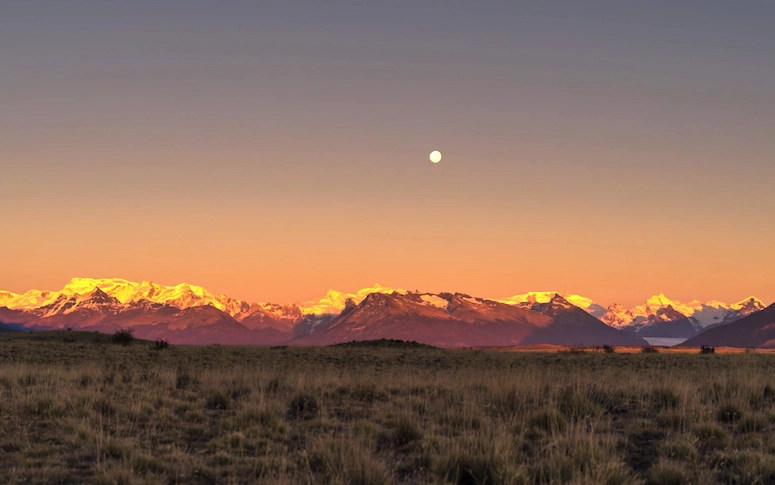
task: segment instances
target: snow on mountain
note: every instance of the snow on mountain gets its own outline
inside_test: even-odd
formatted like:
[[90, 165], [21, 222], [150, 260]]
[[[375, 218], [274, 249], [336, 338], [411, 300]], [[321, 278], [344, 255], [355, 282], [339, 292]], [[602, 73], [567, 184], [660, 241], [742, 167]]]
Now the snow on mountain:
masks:
[[611, 303], [604, 315], [599, 318], [611, 327], [624, 327], [629, 325], [634, 319], [633, 315], [628, 308], [620, 304]]
[[22, 294], [14, 294], [6, 291], [6, 295], [11, 295], [10, 297], [6, 296], [4, 299], [3, 306], [13, 309], [24, 310], [29, 310], [38, 308], [52, 303], [60, 296], [60, 292], [55, 292], [44, 290], [30, 290]]
[[[47, 307], [47, 313], [55, 313], [71, 307], [74, 303], [70, 301], [73, 297], [91, 294], [96, 288], [123, 305], [140, 302], [168, 305], [181, 309], [199, 306], [212, 306], [240, 320], [260, 312], [278, 319], [299, 319], [306, 315], [338, 314], [344, 309], [348, 300], [357, 305], [369, 295], [375, 293], [388, 294], [392, 293], [407, 294], [406, 290], [378, 285], [361, 289], [353, 293], [345, 293], [330, 289], [324, 297], [293, 305], [279, 305], [268, 303], [253, 304], [220, 294], [212, 293], [201, 287], [183, 283], [173, 286], [165, 286], [148, 281], [134, 282], [120, 278], [101, 279], [85, 278], [74, 278], [59, 291], [53, 291], [33, 289], [22, 294], [0, 291], [0, 307], [7, 307], [13, 310], [32, 310]], [[696, 300], [686, 303], [670, 299], [661, 293], [651, 297], [642, 305], [631, 308], [612, 303], [607, 309], [586, 296], [549, 291], [523, 293], [494, 301], [514, 305], [529, 303], [549, 303], [558, 293], [565, 300], [595, 316], [611, 326], [637, 328], [651, 323], [672, 321], [679, 314], [690, 318], [698, 329], [729, 322], [764, 308], [764, 304], [758, 299], [751, 297], [731, 305], [718, 301], [701, 302]], [[425, 303], [442, 307], [448, 303], [440, 298], [426, 293]]]
[[743, 316], [751, 315], [749, 314], [760, 311], [766, 308], [766, 305], [762, 301], [757, 298], [753, 297], [749, 297], [739, 302], [731, 305], [730, 304], [730, 309], [734, 310], [738, 312]]
[[[350, 293], [329, 290], [322, 298], [289, 305], [266, 303], [251, 303], [210, 292], [201, 287], [183, 283], [173, 286], [165, 286], [148, 281], [134, 282], [119, 278], [102, 279], [73, 278], [60, 291], [32, 290], [20, 294], [0, 290], [0, 307], [15, 312], [15, 317], [27, 321], [57, 317], [64, 322], [86, 315], [92, 320], [133, 311], [154, 313], [161, 306], [181, 310], [212, 308], [227, 315], [250, 331], [272, 331], [284, 334], [308, 335], [326, 327], [339, 315], [355, 308], [373, 294], [405, 296], [408, 300], [429, 308], [453, 311], [452, 304], [463, 305], [478, 317], [493, 310], [495, 303], [531, 310], [569, 305], [580, 308], [612, 327], [652, 336], [671, 335], [689, 337], [707, 328], [732, 322], [763, 309], [765, 304], [753, 297], [731, 304], [714, 300], [703, 302], [696, 300], [686, 303], [670, 299], [661, 293], [648, 298], [644, 304], [629, 308], [614, 303], [606, 308], [584, 296], [546, 291], [525, 293], [497, 300], [487, 300], [459, 294], [444, 293], [438, 294], [414, 292], [377, 285]], [[219, 317], [212, 319], [229, 325], [235, 333], [234, 323]], [[197, 312], [188, 312], [175, 318], [197, 318]]]
[[76, 294], [72, 296], [68, 296], [64, 293], [60, 294], [56, 300], [50, 304], [40, 308], [43, 312], [42, 316], [44, 317], [61, 314], [66, 315], [74, 312], [78, 310], [101, 310], [120, 307], [121, 303], [117, 300], [98, 288], [95, 287], [91, 292], [84, 294]]
[[[371, 293], [406, 293], [405, 290], [386, 287], [377, 284], [372, 287], [361, 289], [354, 293], [346, 293], [333, 290], [328, 291], [324, 297], [294, 305], [279, 305], [271, 303], [250, 303], [220, 294], [212, 293], [201, 287], [184, 283], [173, 286], [167, 286], [147, 281], [135, 282], [120, 278], [72, 278], [60, 291], [40, 290], [30, 290], [22, 294], [0, 291], [0, 306], [15, 310], [30, 311], [54, 305], [61, 309], [63, 303], [75, 297], [87, 295], [98, 289], [122, 305], [144, 302], [167, 305], [182, 309], [200, 306], [212, 306], [238, 319], [245, 318], [259, 311], [280, 318], [300, 318], [305, 315], [339, 314], [345, 307], [349, 299], [358, 304]], [[52, 306], [48, 312], [54, 311]]]
[[449, 303], [446, 299], [442, 298], [439, 296], [431, 294], [424, 294], [420, 295], [423, 304], [439, 308], [446, 309]]
[[138, 283], [119, 278], [106, 279], [74, 278], [59, 291], [31, 290], [21, 295], [3, 296], [0, 304], [14, 310], [29, 310], [38, 309], [71, 298], [90, 294], [97, 289], [114, 299], [116, 304], [128, 304], [142, 301], [173, 306], [182, 309], [198, 306], [210, 305], [233, 316], [248, 309], [250, 305], [245, 302], [230, 298], [224, 295], [211, 293], [204, 288], [184, 283], [174, 286], [166, 286], [146, 281]]
[[622, 332], [605, 324], [586, 310], [574, 305], [559, 294], [555, 294], [548, 302], [523, 302], [517, 306], [552, 317], [552, 324], [538, 330], [524, 342], [530, 344], [548, 342], [564, 345], [644, 345], [646, 341], [631, 332]]
[[409, 340], [445, 347], [498, 346], [533, 344], [577, 345], [645, 345], [646, 341], [634, 334], [613, 329], [581, 309], [558, 297], [546, 303], [535, 303], [529, 308], [459, 294], [443, 293], [438, 295], [414, 292], [398, 293], [372, 293], [355, 307], [351, 307], [327, 324], [325, 328], [293, 343], [324, 345], [361, 340], [371, 340], [383, 338]]
[[583, 309], [598, 319], [606, 313], [606, 308], [596, 303], [591, 298], [573, 294], [564, 294], [560, 292], [552, 291], [544, 291], [542, 292], [531, 292], [497, 300], [499, 302], [514, 305], [525, 303], [549, 303], [556, 295], [560, 295], [563, 299], [576, 306]]
[[0, 307], [3, 307], [7, 305], [7, 303], [14, 299], [18, 297], [18, 295], [14, 293], [7, 291], [0, 291]]
[[642, 327], [662, 322], [676, 321], [687, 317], [698, 331], [711, 326], [729, 323], [757, 311], [764, 309], [765, 305], [757, 298], [751, 297], [733, 304], [728, 304], [715, 300], [704, 302], [696, 300], [686, 303], [670, 299], [661, 293], [647, 299], [645, 303], [629, 309], [621, 305], [615, 304], [610, 305], [601, 320], [614, 327], [628, 327], [636, 330]]
[[[754, 312], [727, 325], [714, 326], [686, 341], [680, 346], [693, 347], [705, 345], [716, 347], [761, 348], [775, 348], [775, 303], [761, 311]], [[751, 301], [748, 299], [743, 302]]]
[[258, 303], [249, 306], [248, 310], [244, 313], [237, 314], [236, 317], [239, 321], [244, 315], [254, 314], [258, 310], [265, 314], [281, 319], [291, 319], [293, 320], [302, 318], [303, 314], [297, 305], [283, 305], [271, 303]]
[[361, 303], [367, 296], [374, 293], [387, 294], [395, 292], [401, 294], [405, 294], [406, 290], [387, 287], [377, 284], [372, 287], [361, 289], [354, 293], [344, 293], [334, 290], [329, 290], [324, 297], [319, 299], [309, 300], [298, 305], [304, 314], [338, 314], [344, 309], [348, 300], [352, 300], [356, 305]]

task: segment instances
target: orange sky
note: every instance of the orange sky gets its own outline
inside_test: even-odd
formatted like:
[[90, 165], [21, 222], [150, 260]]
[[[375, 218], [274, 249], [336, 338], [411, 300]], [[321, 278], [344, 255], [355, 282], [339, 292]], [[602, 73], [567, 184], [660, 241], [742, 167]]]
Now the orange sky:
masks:
[[[768, 302], [775, 299], [771, 278], [774, 262], [770, 242], [775, 240], [774, 226], [761, 223], [766, 217], [747, 208], [757, 193], [707, 195], [693, 202], [691, 193], [670, 194], [658, 185], [649, 198], [615, 184], [604, 191], [577, 183], [570, 174], [552, 176], [551, 170], [535, 170], [527, 177], [486, 167], [488, 162], [452, 145], [441, 164], [435, 166], [425, 161], [425, 153], [393, 155], [404, 163], [391, 160], [391, 154], [375, 154], [366, 159], [350, 155], [360, 183], [351, 183], [343, 173], [338, 184], [322, 164], [305, 166], [289, 177], [286, 191], [276, 191], [257, 168], [208, 181], [170, 174], [132, 187], [124, 185], [125, 178], [89, 180], [79, 192], [51, 177], [44, 191], [38, 179], [14, 193], [14, 210], [6, 215], [0, 287], [19, 292], [33, 287], [58, 289], [72, 276], [115, 277], [172, 284], [184, 281], [243, 299], [288, 302], [319, 296], [329, 288], [352, 290], [375, 283], [431, 291], [460, 291], [494, 297], [534, 290], [552, 289], [572, 291], [605, 302], [637, 303], [656, 291], [674, 298], [738, 300], [753, 293]], [[315, 190], [320, 183], [329, 189]]]
[[[537, 6], [525, 14], [516, 6], [471, 12], [462, 4], [431, 12], [418, 5], [415, 15], [373, 7], [325, 11], [276, 9], [259, 14], [246, 4], [209, 12], [188, 9], [182, 18], [174, 5], [91, 5], [89, 17], [79, 16], [78, 1], [41, 10], [27, 2], [12, 2], [0, 20], [0, 56], [4, 61], [0, 99], [0, 206], [3, 210], [0, 244], [0, 290], [59, 289], [73, 276], [114, 277], [174, 284], [184, 281], [250, 301], [292, 302], [320, 296], [330, 288], [350, 291], [375, 284], [430, 291], [459, 291], [489, 298], [549, 289], [583, 294], [603, 303], [635, 304], [660, 291], [672, 298], [735, 301], [754, 294], [769, 304], [775, 299], [775, 236], [774, 89], [773, 31], [753, 14], [737, 23], [723, 23], [743, 13], [731, 11], [722, 16], [664, 15], [657, 2], [644, 13], [622, 6], [606, 12], [607, 23], [581, 8], [559, 18]], [[438, 166], [428, 162], [428, 154], [437, 148], [445, 156]]]

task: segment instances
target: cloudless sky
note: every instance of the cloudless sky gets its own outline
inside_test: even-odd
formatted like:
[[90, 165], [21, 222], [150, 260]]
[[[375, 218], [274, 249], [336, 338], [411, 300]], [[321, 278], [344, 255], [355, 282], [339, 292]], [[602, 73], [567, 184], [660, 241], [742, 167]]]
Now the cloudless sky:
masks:
[[[775, 1], [472, 1], [66, 1], [4, 0], [0, 12], [0, 288], [18, 292], [33, 288], [58, 289], [73, 276], [118, 277], [172, 284], [184, 281], [251, 301], [291, 302], [319, 296], [329, 288], [351, 291], [374, 283], [427, 291], [459, 291], [489, 298], [548, 289], [584, 294], [604, 303], [634, 304], [659, 291], [673, 298], [737, 300], [753, 294], [770, 303], [775, 299], [775, 190]], [[427, 161], [432, 149], [444, 154], [438, 166]]]

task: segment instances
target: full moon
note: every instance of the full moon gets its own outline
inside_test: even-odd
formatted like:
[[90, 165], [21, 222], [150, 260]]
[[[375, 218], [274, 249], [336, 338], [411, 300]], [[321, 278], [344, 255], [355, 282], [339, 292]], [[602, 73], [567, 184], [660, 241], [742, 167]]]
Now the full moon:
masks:
[[437, 163], [441, 161], [442, 157], [441, 153], [438, 151], [434, 151], [430, 153], [430, 161], [434, 163]]

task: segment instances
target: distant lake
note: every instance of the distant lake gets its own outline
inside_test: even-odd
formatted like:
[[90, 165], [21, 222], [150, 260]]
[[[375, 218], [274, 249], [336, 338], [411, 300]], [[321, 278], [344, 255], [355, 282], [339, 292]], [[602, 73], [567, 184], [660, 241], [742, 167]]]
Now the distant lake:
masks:
[[649, 337], [643, 337], [650, 345], [657, 346], [674, 346], [682, 343], [688, 339], [684, 338], [671, 338]]

